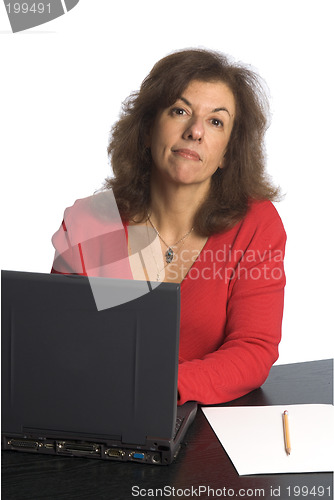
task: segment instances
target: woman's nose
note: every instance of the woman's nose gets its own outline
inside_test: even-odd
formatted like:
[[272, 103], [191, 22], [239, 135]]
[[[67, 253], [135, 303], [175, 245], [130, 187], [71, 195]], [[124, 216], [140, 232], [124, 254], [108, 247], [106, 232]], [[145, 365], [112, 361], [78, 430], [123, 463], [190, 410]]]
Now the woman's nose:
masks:
[[204, 128], [202, 120], [198, 118], [193, 118], [190, 123], [185, 130], [183, 136], [184, 139], [200, 141], [204, 138]]

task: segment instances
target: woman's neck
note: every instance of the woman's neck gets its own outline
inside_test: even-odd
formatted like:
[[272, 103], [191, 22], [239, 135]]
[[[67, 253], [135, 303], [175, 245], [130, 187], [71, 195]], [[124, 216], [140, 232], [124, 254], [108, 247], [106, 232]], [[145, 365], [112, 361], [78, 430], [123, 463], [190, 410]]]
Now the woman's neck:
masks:
[[159, 185], [153, 185], [151, 189], [151, 203], [150, 216], [151, 220], [162, 236], [168, 241], [176, 241], [193, 228], [195, 215], [200, 205], [205, 197], [203, 192], [195, 186], [176, 186], [163, 184], [160, 190]]

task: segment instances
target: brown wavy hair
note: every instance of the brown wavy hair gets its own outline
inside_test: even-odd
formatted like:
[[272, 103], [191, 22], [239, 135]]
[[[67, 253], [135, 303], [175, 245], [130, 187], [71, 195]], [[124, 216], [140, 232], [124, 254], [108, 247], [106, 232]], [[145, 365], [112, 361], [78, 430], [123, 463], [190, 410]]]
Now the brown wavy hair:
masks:
[[268, 123], [269, 111], [268, 100], [264, 84], [259, 76], [244, 65], [231, 63], [225, 55], [212, 51], [200, 49], [189, 49], [175, 52], [157, 62], [142, 83], [139, 92], [133, 93], [124, 102], [120, 118], [112, 128], [108, 149], [114, 176], [106, 179], [105, 188], [112, 188], [123, 220], [128, 221], [134, 218], [141, 221], [145, 220], [150, 208], [150, 177], [152, 161], [150, 151], [145, 145], [145, 140], [158, 112], [172, 105], [182, 94], [191, 81], [195, 80], [207, 82], [224, 82], [233, 93], [236, 105], [236, 114], [222, 169], [218, 168], [212, 177], [210, 190], [206, 199], [195, 214], [194, 228], [201, 236], [208, 236], [231, 228], [245, 216], [251, 200], [278, 200], [280, 190], [272, 185], [265, 172], [264, 136]]

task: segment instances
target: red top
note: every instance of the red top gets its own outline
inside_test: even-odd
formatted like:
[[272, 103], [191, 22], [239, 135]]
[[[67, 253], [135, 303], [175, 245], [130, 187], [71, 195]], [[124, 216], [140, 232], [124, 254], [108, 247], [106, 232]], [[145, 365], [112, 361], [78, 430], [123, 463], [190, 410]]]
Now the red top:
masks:
[[[204, 404], [217, 404], [235, 399], [260, 386], [266, 379], [272, 365], [278, 357], [278, 349], [281, 333], [285, 279], [283, 261], [286, 237], [280, 217], [270, 201], [252, 202], [246, 217], [229, 231], [211, 236], [181, 284], [181, 319], [178, 381], [179, 405], [191, 399]], [[127, 256], [126, 234], [120, 220], [97, 216], [91, 206], [92, 197], [78, 201], [65, 211], [63, 224], [53, 237], [56, 254], [52, 272], [65, 273], [76, 273], [91, 276], [132, 278]], [[113, 234], [118, 236], [110, 239], [111, 224]]]

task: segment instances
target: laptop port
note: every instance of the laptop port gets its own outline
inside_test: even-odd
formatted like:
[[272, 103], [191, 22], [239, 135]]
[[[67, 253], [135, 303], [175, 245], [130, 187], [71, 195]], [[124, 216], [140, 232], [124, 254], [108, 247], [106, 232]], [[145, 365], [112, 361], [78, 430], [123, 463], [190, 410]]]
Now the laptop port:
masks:
[[43, 446], [45, 449], [50, 450], [54, 450], [54, 446], [55, 447], [53, 442], [49, 442], [51, 443], [44, 443]]
[[122, 460], [123, 456], [124, 458], [125, 453], [123, 450], [119, 449], [116, 449], [110, 448], [105, 451], [105, 456], [106, 454], [109, 458]]
[[59, 441], [57, 444], [57, 452], [63, 454], [69, 454], [78, 455], [85, 456], [83, 455], [90, 456], [100, 456], [101, 450], [101, 446], [94, 443], [78, 442], [74, 442]]
[[39, 442], [34, 440], [24, 439], [12, 439], [8, 440], [8, 445], [15, 449], [19, 449], [36, 450], [42, 446], [43, 445]]
[[139, 461], [145, 460], [146, 456], [147, 455], [143, 452], [142, 452], [135, 451], [130, 454], [131, 458], [135, 459], [136, 460], [141, 460]]
[[153, 463], [157, 464], [161, 462], [161, 459], [159, 454], [154, 454], [152, 457], [152, 463]]

